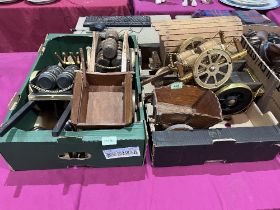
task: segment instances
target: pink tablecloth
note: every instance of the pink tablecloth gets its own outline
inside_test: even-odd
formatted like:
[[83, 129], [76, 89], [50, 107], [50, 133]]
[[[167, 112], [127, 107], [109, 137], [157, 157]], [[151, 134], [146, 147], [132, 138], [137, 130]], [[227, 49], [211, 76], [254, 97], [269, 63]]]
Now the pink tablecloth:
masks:
[[280, 26], [280, 8], [278, 8], [267, 12], [266, 15], [266, 16], [276, 23], [276, 24]]
[[0, 4], [0, 52], [16, 52], [37, 51], [40, 45], [44, 40], [47, 33], [69, 33], [70, 29], [74, 28], [78, 20], [79, 16], [96, 15], [130, 15], [129, 4], [129, 0], [58, 0], [57, 2], [46, 5], [36, 5], [28, 3], [24, 1], [12, 4]]
[[[251, 163], [224, 164], [214, 163], [197, 166], [161, 168], [151, 168], [149, 158], [143, 167], [126, 167], [101, 169], [87, 168], [15, 172], [10, 171], [4, 160], [0, 158], [0, 210], [47, 210], [51, 209], [56, 210], [97, 210], [122, 209], [145, 210], [159, 210], [212, 209], [280, 209], [280, 157], [271, 161]], [[0, 54], [0, 86], [1, 96], [0, 105], [1, 121], [6, 110], [6, 104], [15, 91], [19, 88], [35, 58], [35, 53], [15, 53], [11, 54]]]
[[227, 6], [221, 3], [217, 0], [213, 0], [213, 4], [206, 5], [208, 4], [202, 4], [200, 0], [197, 0], [198, 6], [196, 7], [189, 6], [187, 7], [183, 7], [182, 4], [182, 0], [166, 0], [166, 2], [159, 5], [155, 4], [155, 0], [133, 0], [133, 4], [134, 12], [135, 15], [161, 15], [165, 14], [166, 15], [170, 14], [173, 17], [177, 15], [189, 15], [193, 13], [194, 11], [199, 10], [209, 10], [213, 9], [218, 10], [234, 10], [234, 8], [229, 6]]

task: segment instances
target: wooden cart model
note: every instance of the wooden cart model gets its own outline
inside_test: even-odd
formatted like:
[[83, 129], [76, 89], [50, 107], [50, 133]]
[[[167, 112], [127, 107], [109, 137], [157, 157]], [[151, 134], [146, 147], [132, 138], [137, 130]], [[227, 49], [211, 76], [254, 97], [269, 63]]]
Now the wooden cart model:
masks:
[[196, 86], [184, 86], [178, 89], [173, 89], [172, 86], [164, 86], [166, 87], [155, 88], [153, 95], [153, 117], [155, 121], [155, 125], [158, 126], [158, 130], [166, 129], [169, 130], [182, 130], [196, 128], [208, 128], [222, 121], [222, 113], [221, 109], [220, 104], [216, 95], [210, 90], [206, 90]]
[[121, 72], [103, 73], [96, 72], [96, 56], [98, 43], [101, 41], [98, 33], [93, 33], [93, 42], [91, 50], [87, 50], [87, 66], [85, 60], [85, 56], [81, 56], [82, 72], [78, 72], [76, 75], [72, 104], [71, 119], [72, 124], [79, 129], [106, 128], [113, 127], [122, 127], [128, 125], [132, 122], [134, 114], [133, 104], [132, 77], [132, 73], [128, 71], [128, 58], [129, 54], [128, 39], [127, 33], [124, 34]]

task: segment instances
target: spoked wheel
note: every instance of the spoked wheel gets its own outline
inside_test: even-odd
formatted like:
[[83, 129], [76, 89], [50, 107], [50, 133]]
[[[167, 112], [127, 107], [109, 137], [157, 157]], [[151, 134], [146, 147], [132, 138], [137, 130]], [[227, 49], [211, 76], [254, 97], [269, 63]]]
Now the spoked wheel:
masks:
[[201, 44], [205, 42], [205, 39], [204, 39], [200, 37], [193, 37], [195, 38], [191, 38], [184, 41], [180, 47], [178, 52], [181, 53], [188, 50], [192, 50], [199, 46]]
[[233, 69], [232, 62], [230, 55], [226, 52], [222, 50], [216, 49], [211, 49], [213, 50], [208, 50], [200, 54], [200, 55], [195, 62], [193, 69], [193, 74], [195, 82], [200, 86], [206, 89], [215, 89], [219, 87], [225, 83], [230, 77]]
[[227, 85], [222, 88], [216, 92], [216, 94], [219, 100], [223, 114], [227, 115], [232, 114], [238, 113], [242, 111], [248, 107], [251, 103], [253, 99], [253, 94], [251, 89], [248, 85], [240, 83], [232, 83], [234, 84]]

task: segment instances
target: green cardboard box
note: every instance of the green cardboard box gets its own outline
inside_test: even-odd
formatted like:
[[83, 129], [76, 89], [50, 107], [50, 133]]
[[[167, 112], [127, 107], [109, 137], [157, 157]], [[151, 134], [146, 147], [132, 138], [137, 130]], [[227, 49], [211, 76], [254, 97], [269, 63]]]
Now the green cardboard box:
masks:
[[[133, 80], [133, 87], [136, 97], [136, 108], [134, 121], [130, 126], [118, 129], [108, 129], [77, 131], [63, 131], [59, 137], [52, 137], [52, 130], [31, 130], [37, 118], [37, 113], [33, 110], [29, 111], [22, 119], [18, 121], [14, 127], [7, 132], [4, 136], [0, 138], [0, 153], [13, 170], [27, 170], [48, 169], [65, 168], [75, 166], [100, 167], [126, 166], [139, 165], [143, 165], [146, 146], [146, 138], [144, 112], [141, 99], [141, 91], [139, 71], [139, 58], [137, 54], [137, 44], [134, 36], [129, 36], [129, 43], [130, 47], [136, 49], [135, 72]], [[18, 92], [15, 98], [17, 98], [16, 105], [9, 112], [6, 117], [5, 122], [15, 114], [22, 106], [28, 102], [28, 87], [29, 79], [33, 71], [42, 69], [49, 65], [57, 64], [57, 60], [53, 55], [56, 50], [57, 52], [70, 51], [76, 52], [82, 47], [91, 46], [92, 37], [88, 35], [56, 34], [49, 34], [46, 38], [44, 44], [40, 47], [37, 58], [28, 75], [22, 87]], [[86, 158], [71, 158], [65, 159], [65, 154], [72, 154], [74, 153], [82, 153], [86, 154]]]

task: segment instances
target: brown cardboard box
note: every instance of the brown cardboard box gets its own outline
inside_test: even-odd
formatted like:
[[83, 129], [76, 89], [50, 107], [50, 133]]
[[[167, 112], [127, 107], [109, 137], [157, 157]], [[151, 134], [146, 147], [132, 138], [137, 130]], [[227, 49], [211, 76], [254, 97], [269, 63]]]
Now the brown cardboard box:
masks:
[[[265, 93], [258, 103], [259, 108], [264, 112], [272, 111], [275, 116], [279, 121], [280, 117], [280, 80], [274, 73], [270, 68], [262, 59], [257, 53], [254, 48], [250, 45], [247, 39], [243, 35], [241, 42], [243, 47], [248, 50], [248, 56], [244, 59], [246, 59], [247, 63], [251, 68], [257, 79], [261, 81], [264, 85]], [[269, 32], [275, 32], [280, 34], [280, 27], [265, 26], [259, 25], [254, 25], [252, 26], [247, 26], [243, 29], [246, 31], [250, 28], [254, 30], [265, 30]]]
[[[152, 108], [150, 104], [146, 104], [146, 108], [148, 117], [148, 123], [150, 139], [150, 148], [152, 163], [154, 167], [184, 165], [203, 164], [207, 162], [239, 162], [260, 161], [273, 159], [280, 151], [280, 127], [278, 122], [280, 119], [280, 81], [272, 71], [257, 54], [256, 52], [248, 42], [242, 35], [242, 45], [249, 52], [245, 59], [247, 64], [259, 81], [263, 83], [265, 93], [260, 100], [250, 106], [247, 111], [240, 114], [235, 115], [232, 119], [230, 128], [226, 128], [224, 121], [208, 129], [201, 129], [186, 131], [157, 131], [152, 121], [149, 121], [149, 111]], [[279, 28], [272, 28], [275, 30], [280, 32]]]

